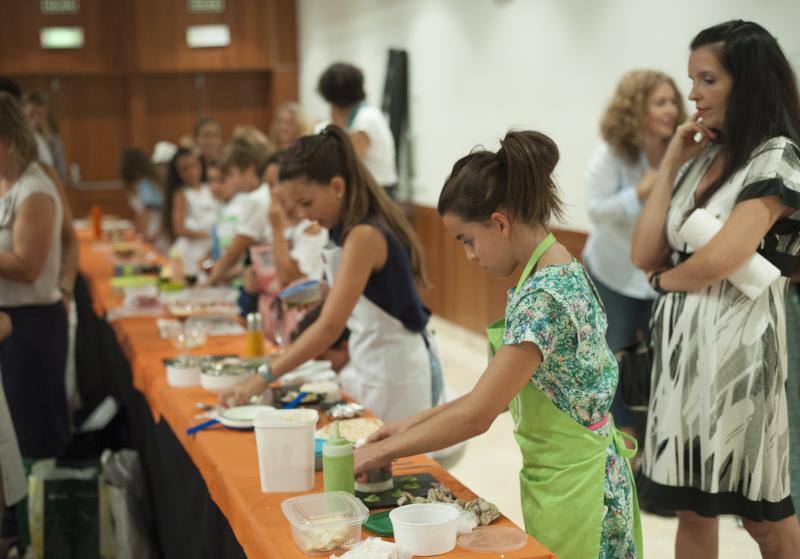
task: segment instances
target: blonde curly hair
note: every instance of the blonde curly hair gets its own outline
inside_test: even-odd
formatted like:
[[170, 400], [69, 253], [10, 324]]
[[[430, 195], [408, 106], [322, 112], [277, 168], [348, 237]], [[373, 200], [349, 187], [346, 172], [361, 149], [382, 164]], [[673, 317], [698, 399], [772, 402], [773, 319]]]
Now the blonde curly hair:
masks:
[[662, 72], [654, 70], [633, 70], [624, 75], [620, 81], [611, 100], [606, 109], [600, 123], [601, 136], [616, 152], [632, 161], [636, 161], [643, 146], [647, 129], [648, 98], [655, 87], [666, 82], [674, 89], [679, 113], [676, 122], [676, 126], [684, 121], [686, 117], [682, 95], [672, 78]]

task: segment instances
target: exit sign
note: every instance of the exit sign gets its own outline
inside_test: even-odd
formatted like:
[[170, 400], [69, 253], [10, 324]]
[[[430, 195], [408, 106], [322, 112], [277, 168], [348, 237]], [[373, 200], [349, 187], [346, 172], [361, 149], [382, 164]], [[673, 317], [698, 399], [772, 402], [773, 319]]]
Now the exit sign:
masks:
[[42, 14], [50, 15], [53, 14], [75, 14], [79, 12], [79, 0], [41, 0], [40, 7]]
[[221, 13], [225, 11], [225, 0], [187, 0], [187, 8], [189, 13]]

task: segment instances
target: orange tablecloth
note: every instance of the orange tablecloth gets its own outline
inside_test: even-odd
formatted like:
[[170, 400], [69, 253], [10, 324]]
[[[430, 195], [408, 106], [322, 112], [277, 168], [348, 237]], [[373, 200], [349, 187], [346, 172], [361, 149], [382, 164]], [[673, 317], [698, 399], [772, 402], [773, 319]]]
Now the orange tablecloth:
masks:
[[[249, 558], [295, 558], [306, 557], [294, 544], [288, 523], [281, 512], [280, 503], [292, 494], [262, 493], [260, 489], [255, 438], [252, 432], [239, 432], [216, 428], [203, 431], [192, 437], [185, 435], [186, 429], [198, 423], [196, 402], [214, 403], [215, 397], [201, 388], [173, 388], [167, 384], [162, 358], [175, 356], [176, 351], [168, 341], [160, 339], [154, 318], [148, 318], [124, 318], [114, 321], [113, 326], [120, 344], [130, 363], [135, 388], [144, 394], [156, 418], [162, 418], [168, 423], [202, 475], [212, 498], [227, 519], [235, 535]], [[122, 299], [112, 291], [109, 283], [113, 269], [113, 257], [108, 243], [93, 242], [85, 232], [80, 232], [80, 270], [87, 280], [95, 309], [100, 316], [119, 305]], [[418, 469], [404, 469], [402, 473], [429, 472], [463, 498], [472, 499], [475, 495], [434, 461], [423, 455], [409, 459]], [[243, 353], [245, 344], [244, 337], [212, 337], [199, 352], [208, 354]], [[522, 550], [503, 554], [505, 558], [552, 558], [556, 556], [530, 537], [528, 543]], [[498, 557], [500, 554], [477, 554], [457, 549], [441, 557], [462, 558]], [[322, 491], [322, 478], [319, 472], [316, 477], [315, 491]], [[503, 517], [493, 525], [509, 525], [513, 523]]]

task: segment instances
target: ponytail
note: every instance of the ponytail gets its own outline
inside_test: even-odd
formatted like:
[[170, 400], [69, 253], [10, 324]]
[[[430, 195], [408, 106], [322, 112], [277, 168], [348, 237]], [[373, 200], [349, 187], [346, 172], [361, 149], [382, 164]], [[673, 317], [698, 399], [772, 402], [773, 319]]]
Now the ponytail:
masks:
[[325, 185], [336, 176], [342, 177], [346, 185], [341, 218], [343, 239], [355, 227], [374, 215], [381, 219], [398, 238], [407, 250], [410, 257], [412, 273], [416, 281], [426, 288], [429, 284], [424, 268], [421, 246], [410, 224], [401, 210], [377, 183], [358, 157], [347, 133], [336, 125], [329, 125], [319, 134], [300, 138], [293, 147], [285, 151], [279, 174], [280, 181], [304, 178], [312, 182]]
[[501, 142], [501, 148], [495, 153], [485, 150], [476, 150], [456, 162], [441, 192], [438, 204], [438, 213], [442, 216], [446, 213], [452, 213], [468, 222], [486, 222], [497, 209], [505, 210], [514, 220], [531, 225], [547, 226], [552, 217], [561, 218], [563, 214], [563, 204], [554, 181], [551, 176], [559, 159], [559, 151], [552, 139], [541, 133], [533, 131], [508, 132]]

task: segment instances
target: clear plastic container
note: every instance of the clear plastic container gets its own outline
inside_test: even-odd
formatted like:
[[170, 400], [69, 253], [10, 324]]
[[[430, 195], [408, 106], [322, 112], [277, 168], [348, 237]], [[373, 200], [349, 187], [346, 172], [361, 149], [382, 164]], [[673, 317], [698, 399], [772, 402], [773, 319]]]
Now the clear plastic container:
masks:
[[321, 294], [320, 282], [317, 280], [308, 280], [308, 281], [288, 287], [279, 293], [278, 297], [282, 299], [288, 308], [298, 307], [299, 306], [308, 305], [320, 300]]
[[281, 505], [284, 515], [291, 524], [293, 537], [298, 548], [308, 555], [328, 556], [334, 553], [344, 552], [351, 546], [361, 540], [361, 531], [362, 525], [369, 515], [368, 509], [355, 496], [342, 492], [329, 492], [301, 496], [285, 500]]

